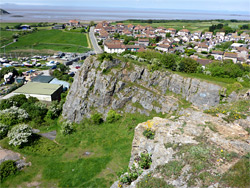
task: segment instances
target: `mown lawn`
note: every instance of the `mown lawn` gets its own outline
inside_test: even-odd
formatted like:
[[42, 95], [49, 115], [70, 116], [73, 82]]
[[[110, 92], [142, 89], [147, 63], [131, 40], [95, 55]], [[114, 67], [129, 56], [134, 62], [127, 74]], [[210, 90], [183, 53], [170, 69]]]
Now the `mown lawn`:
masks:
[[[111, 124], [107, 123], [103, 123], [100, 125], [92, 125], [88, 123], [83, 123], [75, 126], [75, 131], [72, 135], [66, 136], [62, 136], [59, 131], [59, 124], [57, 127], [58, 134], [56, 140], [59, 144], [59, 145], [45, 138], [36, 138], [34, 144], [20, 149], [9, 146], [7, 137], [6, 139], [0, 141], [1, 147], [11, 149], [20, 153], [26, 158], [26, 161], [30, 161], [32, 165], [26, 168], [17, 175], [13, 177], [10, 177], [1, 184], [0, 185], [2, 187], [19, 187], [17, 186], [27, 187], [27, 183], [34, 182], [40, 183], [39, 187], [109, 187], [118, 178], [117, 173], [127, 168], [131, 153], [131, 147], [134, 134], [134, 127], [138, 124], [154, 117], [157, 114], [153, 114], [149, 117], [137, 114], [123, 115], [123, 119]], [[90, 151], [89, 155], [85, 153]]]
[[15, 43], [6, 47], [6, 51], [11, 52], [11, 51], [26, 50], [32, 49], [43, 50], [52, 50], [56, 51], [73, 52], [84, 52], [88, 51], [88, 44], [87, 39], [85, 34], [73, 32], [67, 32], [59, 30], [42, 30], [33, 33], [22, 36], [17, 40], [19, 41]]

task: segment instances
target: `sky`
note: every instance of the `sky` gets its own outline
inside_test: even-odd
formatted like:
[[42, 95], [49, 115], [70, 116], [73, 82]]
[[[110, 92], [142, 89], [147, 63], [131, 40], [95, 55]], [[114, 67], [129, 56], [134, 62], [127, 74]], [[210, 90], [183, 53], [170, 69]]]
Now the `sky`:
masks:
[[250, 0], [69, 0], [12, 0], [0, 0], [0, 4], [11, 3], [22, 5], [40, 5], [63, 6], [87, 7], [95, 7], [110, 8], [114, 7], [125, 8], [132, 8], [151, 9], [149, 8], [158, 9], [166, 9], [189, 10], [196, 10], [219, 11], [230, 11], [234, 12], [238, 11], [243, 12], [248, 12], [250, 16]]

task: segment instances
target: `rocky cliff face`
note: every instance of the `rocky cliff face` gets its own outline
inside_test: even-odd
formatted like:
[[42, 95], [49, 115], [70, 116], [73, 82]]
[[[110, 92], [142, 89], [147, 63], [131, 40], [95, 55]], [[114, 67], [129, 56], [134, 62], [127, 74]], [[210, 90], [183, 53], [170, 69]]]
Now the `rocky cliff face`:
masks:
[[140, 123], [135, 129], [135, 134], [132, 146], [131, 156], [129, 165], [130, 169], [136, 162], [141, 153], [147, 152], [151, 154], [152, 163], [149, 169], [145, 170], [136, 180], [129, 185], [118, 181], [113, 184], [112, 188], [119, 187], [136, 187], [141, 182], [145, 183], [138, 187], [152, 187], [153, 179], [160, 179], [171, 187], [185, 188], [190, 187], [229, 187], [222, 177], [232, 166], [238, 162], [241, 157], [250, 151], [250, 138], [248, 132], [242, 128], [239, 124], [243, 124], [249, 127], [249, 122], [242, 120], [232, 123], [228, 123], [219, 117], [214, 117], [204, 113], [187, 109], [180, 112], [179, 116], [173, 116], [169, 119], [164, 119], [156, 117], [152, 120], [149, 120], [152, 126], [152, 130], [155, 134], [154, 139], [148, 139], [142, 134], [148, 127], [148, 122]]
[[71, 121], [79, 122], [85, 117], [89, 117], [92, 112], [96, 111], [105, 115], [111, 108], [118, 111], [131, 113], [138, 112], [145, 114], [149, 114], [153, 109], [158, 113], [166, 113], [177, 110], [182, 104], [179, 99], [180, 96], [193, 104], [195, 106], [201, 109], [206, 109], [212, 106], [219, 104], [220, 98], [220, 94], [223, 89], [219, 86], [196, 79], [186, 78], [166, 71], [164, 72], [159, 71], [149, 72], [147, 68], [129, 63], [122, 62], [118, 60], [99, 62], [96, 57], [93, 56], [86, 59], [83, 65], [77, 73], [68, 95], [67, 100], [63, 108], [63, 117]]

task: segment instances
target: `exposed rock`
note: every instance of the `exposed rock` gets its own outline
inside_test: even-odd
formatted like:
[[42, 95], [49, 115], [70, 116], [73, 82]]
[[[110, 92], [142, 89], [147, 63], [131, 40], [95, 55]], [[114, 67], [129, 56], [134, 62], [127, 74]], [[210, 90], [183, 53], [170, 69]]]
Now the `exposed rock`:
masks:
[[23, 167], [31, 165], [31, 163], [26, 163], [24, 158], [22, 158], [20, 154], [12, 151], [11, 150], [3, 149], [0, 147], [0, 164], [5, 161], [7, 160], [11, 160], [15, 161], [18, 169], [22, 169]]
[[[206, 109], [212, 106], [219, 104], [221, 91], [225, 92], [225, 89], [219, 86], [196, 79], [186, 78], [179, 75], [168, 72], [158, 71], [150, 72], [147, 68], [122, 62], [118, 60], [99, 62], [96, 57], [93, 56], [86, 59], [83, 65], [76, 74], [72, 85], [63, 108], [63, 117], [73, 122], [79, 122], [85, 117], [89, 117], [94, 110], [105, 115], [112, 108], [122, 113], [125, 112], [137, 112], [147, 114], [154, 110], [158, 113], [166, 113], [177, 110], [179, 106], [179, 99], [172, 94], [178, 94], [198, 108], [202, 109]], [[173, 93], [169, 93], [165, 93], [169, 91]]]
[[[134, 139], [133, 139], [131, 155], [129, 166], [131, 168], [135, 161], [138, 160], [138, 156], [145, 151], [151, 154], [152, 163], [149, 169], [144, 171], [142, 175], [136, 180], [129, 185], [122, 185], [125, 187], [135, 188], [138, 182], [142, 180], [144, 176], [150, 172], [154, 177], [163, 178], [156, 169], [157, 167], [165, 165], [172, 161], [179, 161], [179, 163], [183, 165], [180, 175], [175, 176], [174, 178], [170, 177], [165, 177], [164, 179], [167, 183], [175, 186], [176, 187], [189, 187], [188, 182], [192, 174], [190, 170], [192, 166], [188, 164], [183, 164], [185, 160], [183, 160], [182, 155], [176, 155], [179, 150], [173, 147], [181, 148], [183, 146], [196, 146], [201, 149], [201, 142], [205, 147], [210, 144], [214, 152], [216, 149], [220, 152], [234, 152], [241, 156], [250, 151], [250, 146], [247, 142], [249, 139], [249, 134], [241, 127], [232, 122], [231, 125], [218, 117], [214, 117], [204, 113], [188, 109], [181, 112], [183, 114], [179, 118], [175, 117], [171, 119], [164, 119], [156, 117], [149, 121], [144, 123], [140, 123], [135, 129]], [[223, 173], [231, 167], [238, 160], [228, 161], [223, 158], [226, 162], [221, 163], [214, 161], [214, 154], [211, 154], [211, 161], [213, 164], [207, 170], [213, 174]], [[149, 122], [154, 126], [150, 129], [156, 133], [153, 140], [147, 138], [142, 134], [149, 127]], [[202, 181], [201, 183], [197, 177], [194, 187], [203, 187]], [[218, 187], [219, 183], [212, 183], [207, 187]], [[119, 182], [117, 180], [111, 187], [113, 188], [117, 186]], [[213, 130], [209, 127], [213, 124]], [[169, 143], [169, 147], [165, 145]]]

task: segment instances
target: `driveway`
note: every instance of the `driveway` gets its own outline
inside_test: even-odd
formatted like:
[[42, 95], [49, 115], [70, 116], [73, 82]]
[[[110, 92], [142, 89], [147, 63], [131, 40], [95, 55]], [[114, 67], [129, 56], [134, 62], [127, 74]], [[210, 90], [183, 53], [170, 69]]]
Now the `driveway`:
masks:
[[94, 29], [93, 25], [90, 29], [89, 35], [90, 37], [91, 42], [93, 46], [95, 53], [98, 54], [103, 53], [103, 51], [99, 45], [98, 44], [94, 33]]

